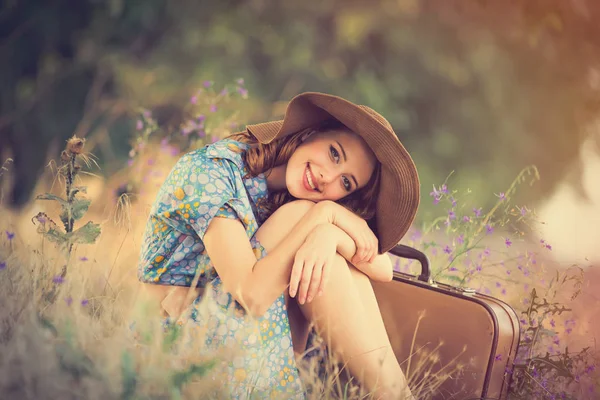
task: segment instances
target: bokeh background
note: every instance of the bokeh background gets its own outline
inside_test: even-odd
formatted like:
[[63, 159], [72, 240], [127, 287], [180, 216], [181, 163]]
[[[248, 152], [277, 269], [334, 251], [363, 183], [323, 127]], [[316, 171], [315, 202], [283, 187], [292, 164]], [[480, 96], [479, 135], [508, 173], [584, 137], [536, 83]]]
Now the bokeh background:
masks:
[[[389, 120], [414, 159], [420, 172], [423, 200], [414, 226], [430, 221], [438, 211], [429, 193], [448, 179], [451, 188], [468, 191], [472, 203], [490, 209], [523, 168], [535, 164], [541, 177], [533, 186], [519, 189], [514, 202], [536, 212], [542, 223], [531, 241], [542, 239], [553, 245], [547, 258], [557, 269], [577, 262], [585, 268], [585, 283], [578, 308], [587, 337], [600, 331], [598, 320], [600, 277], [596, 265], [599, 261], [600, 215], [600, 124], [600, 3], [593, 0], [483, 0], [461, 1], [424, 0], [316, 1], [223, 0], [219, 1], [167, 0], [126, 1], [122, 0], [55, 1], [5, 0], [0, 9], [0, 163], [11, 158], [0, 178], [3, 212], [10, 224], [28, 220], [41, 206], [32, 199], [53, 184], [47, 166], [51, 159], [57, 159], [66, 139], [75, 134], [87, 139], [86, 150], [94, 154], [98, 164], [89, 190], [100, 210], [112, 207], [132, 179], [127, 169], [141, 106], [149, 110], [164, 126], [177, 126], [185, 116], [184, 108], [200, 87], [220, 88], [235, 81], [239, 96], [248, 98], [235, 104], [237, 126], [280, 118], [288, 101], [303, 90], [332, 93], [376, 109]], [[151, 201], [140, 196], [134, 206], [133, 218], [143, 217]], [[127, 256], [133, 264], [139, 231]], [[143, 191], [142, 179], [132, 191]]]

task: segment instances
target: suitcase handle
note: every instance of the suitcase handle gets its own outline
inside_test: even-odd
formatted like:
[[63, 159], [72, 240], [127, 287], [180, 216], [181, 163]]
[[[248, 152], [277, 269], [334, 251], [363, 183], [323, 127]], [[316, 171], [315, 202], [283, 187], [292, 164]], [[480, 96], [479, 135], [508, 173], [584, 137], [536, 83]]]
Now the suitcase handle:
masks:
[[388, 252], [396, 256], [416, 260], [420, 261], [421, 267], [421, 274], [417, 278], [418, 280], [426, 283], [430, 283], [430, 265], [428, 257], [422, 252], [412, 247], [400, 244], [398, 244]]

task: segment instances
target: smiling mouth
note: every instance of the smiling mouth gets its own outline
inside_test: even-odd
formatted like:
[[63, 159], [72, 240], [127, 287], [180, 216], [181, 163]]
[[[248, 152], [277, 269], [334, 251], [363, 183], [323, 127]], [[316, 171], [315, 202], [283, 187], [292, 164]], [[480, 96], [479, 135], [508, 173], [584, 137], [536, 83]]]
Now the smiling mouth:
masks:
[[316, 191], [318, 192], [318, 188], [315, 184], [313, 180], [312, 173], [311, 173], [309, 164], [307, 162], [307, 166], [305, 170], [305, 175], [307, 180], [308, 186], [309, 186], [311, 190]]

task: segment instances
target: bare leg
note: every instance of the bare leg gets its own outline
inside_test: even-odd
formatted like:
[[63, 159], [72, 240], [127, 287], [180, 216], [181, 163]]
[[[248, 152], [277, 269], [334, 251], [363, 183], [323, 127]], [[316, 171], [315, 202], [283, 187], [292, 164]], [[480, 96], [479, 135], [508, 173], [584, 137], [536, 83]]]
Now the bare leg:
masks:
[[338, 255], [330, 280], [321, 297], [315, 298], [312, 302], [300, 306], [305, 316], [315, 324], [321, 336], [331, 345], [332, 349], [348, 367], [350, 371], [376, 398], [393, 399], [410, 399], [411, 395], [404, 375], [392, 349], [369, 278], [349, 264], [345, 259]]
[[[306, 318], [315, 324], [320, 334], [330, 344], [332, 349], [346, 364], [353, 375], [359, 379], [368, 390], [373, 392], [375, 398], [396, 399], [410, 399], [410, 394], [402, 371], [393, 353], [369, 279], [363, 274], [347, 263], [339, 254], [332, 268], [332, 274], [323, 295], [300, 307]], [[279, 242], [308, 211], [313, 203], [303, 201], [290, 203], [276, 211], [263, 225], [256, 234], [258, 238], [267, 251], [277, 246]], [[289, 313], [292, 333], [292, 339], [296, 341], [295, 350], [306, 343], [307, 323], [295, 313]], [[296, 301], [291, 299], [290, 304]]]

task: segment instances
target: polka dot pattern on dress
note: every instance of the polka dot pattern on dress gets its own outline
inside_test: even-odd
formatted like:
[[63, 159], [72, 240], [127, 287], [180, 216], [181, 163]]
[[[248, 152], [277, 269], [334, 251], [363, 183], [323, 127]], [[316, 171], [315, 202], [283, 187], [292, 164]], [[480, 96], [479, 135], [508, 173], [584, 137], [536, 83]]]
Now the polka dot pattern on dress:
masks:
[[[204, 331], [203, 353], [234, 347], [242, 353], [222, 368], [232, 399], [284, 397], [290, 399], [305, 399], [304, 391], [295, 362], [288, 317], [283, 292], [262, 317], [250, 319], [234, 298], [224, 290], [223, 283], [212, 265], [202, 241], [210, 222], [216, 217], [239, 219], [242, 223], [258, 260], [267, 254], [255, 236], [261, 222], [267, 218], [266, 211], [259, 205], [268, 197], [266, 180], [263, 174], [256, 177], [249, 176], [242, 156], [248, 145], [232, 140], [222, 140], [185, 155], [178, 161], [159, 190], [146, 225], [137, 276], [142, 282], [166, 285], [191, 286], [197, 273], [199, 277], [197, 286], [207, 288], [202, 296], [195, 300], [189, 311], [189, 319], [182, 322]], [[191, 335], [190, 340], [201, 336]]]

